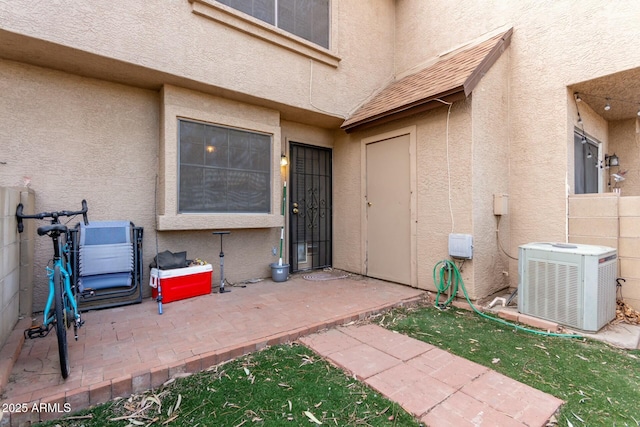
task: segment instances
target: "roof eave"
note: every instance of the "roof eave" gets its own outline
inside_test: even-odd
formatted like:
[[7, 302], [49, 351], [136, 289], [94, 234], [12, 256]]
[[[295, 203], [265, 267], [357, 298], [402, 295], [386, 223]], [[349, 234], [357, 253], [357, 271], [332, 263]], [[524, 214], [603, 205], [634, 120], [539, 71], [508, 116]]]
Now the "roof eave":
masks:
[[396, 120], [433, 109], [461, 100], [467, 97], [465, 93], [464, 86], [459, 86], [446, 92], [402, 106], [397, 109], [378, 114], [352, 123], [343, 124], [341, 127], [346, 133], [351, 133], [360, 130], [379, 125], [387, 122]]
[[350, 133], [365, 128], [384, 123], [421, 112], [442, 106], [442, 102], [437, 100], [449, 102], [457, 101], [469, 97], [482, 78], [500, 57], [510, 44], [513, 28], [511, 28], [503, 34], [484, 57], [480, 63], [476, 66], [461, 85], [428, 97], [381, 112], [352, 122], [346, 120], [341, 127], [345, 132]]
[[511, 37], [513, 33], [513, 28], [510, 28], [483, 59], [465, 81], [463, 85], [465, 94], [468, 97], [479, 82], [500, 57], [505, 50], [509, 47], [511, 41]]

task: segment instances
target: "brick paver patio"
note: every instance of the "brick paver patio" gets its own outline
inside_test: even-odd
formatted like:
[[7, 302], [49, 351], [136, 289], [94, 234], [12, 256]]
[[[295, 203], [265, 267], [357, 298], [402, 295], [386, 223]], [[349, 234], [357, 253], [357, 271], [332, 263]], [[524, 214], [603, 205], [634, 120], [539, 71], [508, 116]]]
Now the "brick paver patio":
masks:
[[[416, 303], [425, 296], [423, 291], [378, 280], [353, 276], [341, 280], [309, 281], [297, 274], [285, 282], [277, 283], [267, 280], [244, 287], [232, 287], [230, 293], [205, 295], [164, 305], [164, 314], [159, 316], [156, 302], [148, 298], [141, 304], [84, 313], [85, 324], [77, 341], [68, 341], [72, 372], [65, 381], [60, 376], [55, 331], [45, 338], [24, 341], [21, 337], [28, 321], [21, 321], [0, 353], [0, 360], [16, 359], [10, 372], [1, 372], [9, 363], [0, 365], [0, 379], [5, 378], [2, 384], [2, 403], [26, 403], [67, 404], [74, 411], [161, 385], [171, 377], [187, 372], [195, 372], [267, 346], [298, 340], [339, 365], [418, 416], [429, 425], [476, 425], [542, 425], [561, 403], [556, 399], [429, 345], [372, 325], [338, 327], [396, 306]], [[4, 414], [1, 426], [17, 426], [67, 415], [60, 413], [26, 411], [22, 413]]]

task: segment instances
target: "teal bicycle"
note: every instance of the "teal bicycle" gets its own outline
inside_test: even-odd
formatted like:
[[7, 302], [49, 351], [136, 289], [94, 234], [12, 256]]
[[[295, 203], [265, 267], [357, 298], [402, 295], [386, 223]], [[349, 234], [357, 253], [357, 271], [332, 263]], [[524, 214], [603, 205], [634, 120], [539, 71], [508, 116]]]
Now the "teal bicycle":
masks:
[[21, 203], [17, 206], [16, 215], [18, 223], [18, 231], [23, 232], [23, 219], [50, 219], [50, 224], [38, 227], [37, 232], [40, 236], [47, 236], [52, 239], [54, 250], [53, 258], [45, 268], [48, 277], [49, 287], [48, 297], [45, 306], [42, 325], [35, 326], [25, 330], [25, 338], [34, 338], [45, 337], [55, 327], [57, 336], [60, 364], [62, 377], [66, 379], [70, 371], [67, 342], [67, 330], [73, 324], [75, 340], [79, 339], [77, 330], [83, 325], [78, 307], [78, 295], [71, 280], [72, 270], [69, 262], [70, 258], [71, 246], [67, 238], [68, 232], [67, 226], [60, 223], [60, 218], [83, 215], [84, 225], [88, 225], [86, 200], [82, 200], [82, 209], [78, 211], [43, 212], [38, 214], [28, 215], [23, 214], [23, 207]]

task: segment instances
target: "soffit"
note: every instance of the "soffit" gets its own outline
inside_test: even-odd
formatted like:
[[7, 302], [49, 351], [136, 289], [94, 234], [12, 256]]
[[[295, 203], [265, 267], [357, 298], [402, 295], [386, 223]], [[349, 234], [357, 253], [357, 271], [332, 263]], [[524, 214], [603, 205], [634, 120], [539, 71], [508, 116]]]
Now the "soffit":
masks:
[[370, 100], [366, 102], [349, 117], [341, 126], [345, 131], [350, 132], [360, 128], [374, 125], [406, 115], [443, 105], [439, 100], [451, 102], [468, 96], [483, 76], [496, 61], [504, 50], [509, 46], [513, 29], [511, 28], [484, 41], [462, 50], [448, 54], [437, 62], [415, 73], [397, 80], [381, 90]]
[[[624, 120], [637, 118], [640, 107], [640, 67], [635, 68], [597, 78], [592, 80], [581, 82], [570, 87], [573, 92], [580, 94], [580, 99], [598, 114], [607, 121]], [[611, 107], [607, 112], [604, 107], [608, 102]]]

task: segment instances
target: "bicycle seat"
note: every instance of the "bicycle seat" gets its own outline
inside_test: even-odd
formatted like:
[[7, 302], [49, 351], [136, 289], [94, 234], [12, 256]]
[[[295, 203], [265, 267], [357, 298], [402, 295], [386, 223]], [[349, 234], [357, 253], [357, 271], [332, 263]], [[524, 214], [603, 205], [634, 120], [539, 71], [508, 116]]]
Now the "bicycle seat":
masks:
[[47, 225], [39, 227], [38, 226], [37, 233], [41, 236], [46, 235], [51, 232], [54, 231], [58, 232], [58, 234], [65, 233], [67, 230], [67, 226], [62, 224], [50, 224], [52, 225]]

